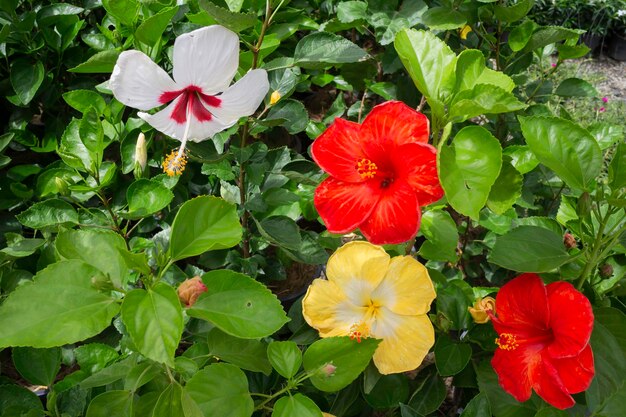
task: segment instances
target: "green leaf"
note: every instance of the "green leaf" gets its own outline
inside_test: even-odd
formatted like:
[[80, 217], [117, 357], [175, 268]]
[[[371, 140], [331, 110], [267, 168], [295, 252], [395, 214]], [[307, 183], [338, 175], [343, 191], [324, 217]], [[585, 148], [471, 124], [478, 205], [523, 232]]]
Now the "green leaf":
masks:
[[86, 417], [109, 417], [113, 416], [118, 417], [132, 417], [133, 395], [131, 391], [114, 390], [105, 392], [97, 396], [90, 402], [87, 410]]
[[540, 162], [552, 170], [570, 187], [586, 191], [591, 190], [595, 184], [595, 179], [600, 173], [602, 166], [602, 153], [597, 143], [590, 133], [575, 123], [563, 119], [552, 117], [519, 117], [522, 131], [527, 143]]
[[62, 258], [81, 260], [88, 264], [93, 266], [109, 277], [115, 286], [121, 288], [126, 281], [128, 274], [128, 268], [124, 260], [120, 254], [120, 251], [126, 251], [126, 244], [124, 239], [118, 234], [111, 231], [94, 229], [86, 229], [82, 230], [67, 230], [58, 234], [55, 244], [57, 252]]
[[491, 416], [491, 409], [488, 398], [484, 392], [480, 392], [466, 405], [460, 417], [476, 417]]
[[[30, 346], [42, 348], [52, 347], [77, 342], [98, 334], [110, 325], [111, 319], [119, 312], [119, 307], [115, 300], [93, 288], [92, 279], [101, 277], [101, 273], [90, 265], [78, 260], [64, 260], [50, 265], [36, 274], [32, 282], [20, 286], [8, 296], [0, 308], [0, 326], [3, 330], [0, 336], [0, 347], [15, 346]], [[51, 294], [55, 295], [52, 303]]]
[[621, 125], [609, 124], [605, 122], [597, 122], [588, 126], [587, 129], [594, 137], [600, 146], [601, 150], [605, 150], [624, 139], [624, 129]]
[[163, 363], [173, 367], [174, 354], [180, 341], [184, 325], [181, 305], [176, 292], [174, 288], [164, 283], [159, 283], [148, 290], [136, 289], [127, 293], [122, 304], [121, 317], [134, 344], [143, 355], [155, 361]]
[[103, 369], [109, 364], [113, 362], [119, 358], [119, 355], [113, 347], [100, 343], [88, 343], [80, 346], [73, 351], [77, 362], [81, 369], [90, 373], [96, 373]]
[[417, 88], [427, 99], [434, 112], [439, 118], [443, 117], [443, 102], [453, 89], [455, 80], [454, 72], [456, 60], [456, 56], [446, 43], [435, 36], [432, 32], [410, 29], [398, 33], [394, 42], [395, 49]]
[[172, 260], [178, 260], [201, 254], [206, 251], [231, 248], [240, 242], [242, 234], [242, 230], [235, 206], [219, 198], [211, 196], [201, 196], [185, 202], [179, 210], [172, 225], [169, 250]]
[[427, 260], [456, 262], [457, 258], [456, 250], [458, 243], [458, 234], [456, 225], [449, 213], [441, 210], [432, 210], [423, 214], [421, 221], [420, 231], [427, 240], [422, 245], [419, 250], [419, 255]]
[[608, 177], [610, 186], [613, 190], [617, 190], [625, 186], [626, 186], [626, 143], [622, 142], [617, 146], [609, 167]]
[[441, 377], [435, 372], [430, 372], [422, 384], [409, 400], [409, 406], [420, 415], [426, 416], [436, 411], [441, 405], [446, 397], [447, 389]]
[[279, 102], [271, 108], [267, 116], [261, 121], [264, 123], [277, 121], [278, 122], [277, 126], [283, 126], [290, 134], [296, 134], [305, 130], [309, 120], [308, 112], [302, 103], [296, 100], [286, 99]]
[[12, 257], [19, 258], [30, 256], [46, 243], [46, 239], [31, 238], [33, 239], [22, 239], [15, 241], [11, 243], [6, 247], [0, 250], [0, 252]]
[[238, 368], [232, 365], [219, 363], [210, 365], [196, 373], [188, 382], [184, 390], [197, 404], [205, 417], [217, 416], [224, 417], [251, 417], [254, 407], [254, 403], [248, 391], [248, 381], [245, 374]]
[[126, 196], [128, 203], [128, 212], [119, 214], [126, 219], [139, 219], [160, 211], [168, 205], [174, 197], [174, 194], [162, 183], [158, 181], [145, 179], [139, 179], [131, 184], [126, 191]]
[[337, 17], [340, 22], [345, 23], [349, 23], [353, 22], [357, 20], [364, 20], [368, 18], [367, 9], [367, 3], [362, 1], [343, 1], [337, 5]]
[[45, 6], [38, 10], [37, 15], [37, 22], [40, 27], [48, 26], [61, 21], [65, 16], [73, 16], [82, 13], [85, 9], [70, 4], [62, 3], [58, 3]]
[[532, 34], [528, 42], [522, 51], [525, 52], [531, 52], [536, 49], [544, 47], [551, 44], [565, 40], [574, 39], [578, 39], [580, 34], [584, 33], [584, 30], [572, 29], [556, 26], [547, 26], [545, 27], [541, 27]]
[[350, 41], [340, 36], [331, 33], [323, 32], [316, 32], [308, 35], [302, 38], [296, 46], [294, 54], [294, 64], [306, 68], [313, 66], [314, 67], [320, 63], [331, 64], [338, 64], [358, 62], [367, 59], [369, 56], [366, 51]]
[[480, 392], [486, 395], [489, 401], [491, 407], [491, 411], [495, 417], [534, 417], [538, 409], [532, 400], [521, 403], [517, 401], [514, 397], [504, 391], [499, 384], [497, 375], [488, 360], [483, 360], [476, 367], [476, 371]]
[[273, 407], [272, 417], [322, 417], [322, 413], [318, 406], [309, 398], [303, 395], [298, 393], [299, 394], [284, 396], [278, 399]]
[[496, 214], [502, 214], [512, 207], [515, 202], [521, 195], [522, 189], [523, 177], [515, 168], [512, 164], [510, 157], [504, 156], [500, 173], [491, 189], [487, 202], [487, 206]]
[[467, 21], [466, 17], [462, 12], [445, 7], [431, 7], [422, 16], [422, 23], [431, 29], [438, 30], [450, 30], [463, 27]]
[[246, 29], [254, 26], [257, 20], [256, 18], [256, 14], [252, 12], [246, 13], [236, 13], [224, 8], [218, 6], [208, 0], [199, 0], [198, 4], [202, 8], [219, 24], [226, 27], [236, 33], [238, 33]]
[[572, 59], [580, 58], [585, 56], [591, 51], [589, 47], [588, 48], [585, 44], [573, 45], [560, 44], [556, 46], [559, 53], [559, 57], [561, 60]]
[[28, 417], [42, 417], [44, 416], [42, 404], [41, 400], [32, 392], [26, 388], [15, 385], [4, 384], [0, 386], [0, 415], [8, 417], [19, 417], [23, 416]]
[[85, 389], [106, 385], [127, 377], [136, 364], [137, 358], [138, 355], [134, 355], [111, 365], [103, 369], [81, 381], [80, 386]]
[[455, 279], [446, 282], [444, 287], [438, 289], [436, 303], [438, 313], [441, 313], [450, 321], [449, 326], [452, 330], [459, 330], [467, 328], [471, 322], [471, 318], [468, 311], [468, 308], [473, 300], [472, 288], [464, 281]]
[[519, 226], [508, 233], [497, 237], [495, 244], [489, 258], [490, 262], [511, 270], [522, 272], [548, 272], [560, 266], [568, 260], [569, 256], [564, 247], [562, 237], [553, 231], [538, 226]]
[[104, 148], [104, 131], [99, 117], [94, 108], [90, 107], [84, 114], [82, 119], [80, 120], [79, 131], [80, 139], [90, 153], [92, 160], [96, 161], [96, 166], [99, 167], [101, 162]]
[[561, 82], [555, 91], [555, 94], [564, 97], [598, 97], [598, 92], [593, 85], [586, 81], [578, 78], [567, 78]]
[[10, 72], [10, 81], [13, 88], [23, 105], [29, 104], [36, 94], [44, 79], [45, 73], [44, 65], [39, 60], [34, 63], [29, 59], [25, 58], [17, 58], [11, 63]]
[[467, 365], [472, 355], [472, 348], [466, 343], [456, 343], [446, 336], [440, 336], [437, 341], [434, 348], [436, 368], [441, 376], [448, 376], [455, 375], [462, 371]]
[[274, 216], [263, 219], [259, 222], [255, 220], [260, 234], [269, 241], [277, 245], [290, 249], [298, 249], [302, 243], [298, 227], [294, 220], [286, 216]]
[[494, 5], [494, 13], [497, 19], [503, 22], [510, 23], [520, 20], [526, 16], [533, 6], [536, 0], [521, 0], [511, 6], [502, 6], [498, 4]]
[[107, 50], [96, 53], [86, 61], [68, 70], [68, 72], [81, 73], [110, 73], [112, 72], [120, 52], [116, 50]]
[[472, 49], [462, 51], [458, 56], [455, 69], [456, 81], [455, 91], [458, 92], [465, 90], [469, 90], [473, 89], [482, 73], [485, 69], [485, 57], [481, 51]]
[[378, 409], [396, 407], [401, 403], [405, 403], [409, 398], [409, 389], [408, 378], [402, 374], [392, 374], [388, 375], [383, 375], [378, 378], [375, 384], [370, 391], [366, 393], [365, 398], [368, 404]]
[[512, 112], [523, 109], [527, 107], [524, 103], [520, 102], [513, 94], [506, 91], [497, 86], [490, 84], [476, 84], [472, 90], [466, 90], [459, 93], [452, 102], [449, 114], [450, 120], [458, 123], [477, 116], [485, 114], [495, 114]]
[[537, 24], [531, 20], [527, 20], [512, 29], [508, 39], [508, 43], [512, 51], [517, 52], [521, 51], [527, 44], [536, 28], [537, 28]]
[[448, 201], [455, 210], [474, 219], [478, 219], [480, 210], [486, 203], [492, 186], [498, 177], [502, 162], [502, 151], [498, 140], [482, 127], [478, 126], [468, 126], [459, 131], [452, 142], [452, 146], [444, 146], [439, 155], [439, 173], [442, 186], [445, 191]]
[[136, 39], [145, 44], [151, 46], [155, 45], [160, 40], [163, 33], [178, 10], [178, 6], [168, 7], [162, 9], [156, 14], [148, 18], [141, 23], [135, 32]]
[[[347, 337], [332, 337], [319, 340], [314, 343], [304, 352], [303, 365], [306, 372], [313, 374], [310, 379], [314, 386], [321, 391], [330, 392], [338, 391], [347, 386], [363, 372], [370, 361], [380, 341], [372, 338], [363, 339], [360, 343]], [[324, 369], [328, 365], [335, 367], [334, 372], [329, 372]]]
[[66, 128], [61, 137], [61, 142], [57, 152], [59, 155], [67, 165], [80, 171], [84, 171], [95, 172], [95, 162], [92, 155], [82, 141], [80, 135], [80, 120], [73, 119]]
[[14, 347], [12, 350], [12, 357], [15, 367], [22, 376], [31, 384], [48, 386], [52, 385], [59, 370], [61, 365], [61, 348], [40, 349], [29, 347]]
[[75, 224], [79, 223], [79, 219], [78, 214], [72, 205], [63, 200], [57, 199], [50, 199], [35, 204], [30, 207], [16, 216], [19, 222], [25, 226], [35, 229], [41, 229], [47, 227], [57, 226], [65, 224]]
[[503, 73], [498, 71], [493, 70], [489, 68], [485, 68], [477, 80], [477, 84], [485, 84], [497, 86], [505, 91], [510, 93], [516, 86], [514, 81], [510, 77]]
[[171, 417], [178, 416], [182, 417], [186, 415], [182, 405], [183, 390], [180, 384], [174, 381], [167, 386], [160, 394], [157, 400], [151, 415], [151, 417]]
[[132, 26], [136, 23], [139, 6], [138, 2], [135, 0], [102, 0], [102, 4], [107, 12], [118, 21], [127, 26]]
[[209, 321], [225, 332], [236, 337], [252, 339], [269, 336], [285, 324], [288, 319], [278, 299], [262, 284], [245, 275], [228, 270], [216, 270], [203, 275], [202, 280], [208, 289], [186, 313], [190, 316]]
[[253, 339], [243, 339], [235, 337], [223, 332], [217, 328], [213, 328], [208, 335], [208, 340], [209, 354], [219, 358], [223, 361], [230, 363], [244, 369], [255, 372], [261, 372], [267, 375], [271, 373], [271, 366], [268, 358], [267, 351], [268, 347], [266, 343]]
[[516, 170], [522, 174], [525, 174], [535, 169], [539, 162], [535, 156], [528, 146], [524, 145], [515, 145], [511, 146], [507, 146], [503, 151], [503, 154], [511, 158], [511, 163]]
[[296, 343], [291, 341], [273, 341], [268, 345], [267, 354], [269, 361], [274, 369], [282, 376], [288, 379], [292, 378], [298, 371], [302, 363], [302, 354]]
[[63, 98], [68, 105], [80, 112], [84, 113], [91, 107], [95, 108], [99, 115], [103, 114], [106, 108], [106, 103], [103, 97], [97, 92], [89, 90], [73, 90], [63, 94]]

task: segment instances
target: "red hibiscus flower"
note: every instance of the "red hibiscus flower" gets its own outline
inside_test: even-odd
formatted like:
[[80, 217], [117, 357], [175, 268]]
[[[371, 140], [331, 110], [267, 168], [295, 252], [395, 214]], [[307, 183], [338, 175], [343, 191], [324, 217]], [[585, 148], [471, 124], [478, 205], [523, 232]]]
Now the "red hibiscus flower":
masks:
[[328, 230], [333, 233], [346, 233], [359, 228], [368, 241], [375, 244], [392, 244], [406, 242], [417, 234], [421, 216], [420, 206], [427, 205], [441, 198], [443, 193], [437, 174], [435, 148], [427, 143], [429, 135], [429, 121], [424, 115], [397, 101], [391, 101], [375, 107], [361, 124], [338, 119], [312, 144], [312, 156], [316, 163], [330, 175], [316, 189], [314, 203]]
[[538, 275], [529, 273], [521, 275], [504, 285], [496, 297], [497, 318], [491, 314], [492, 322], [500, 337], [495, 341], [498, 345], [491, 363], [498, 375], [500, 386], [519, 401], [527, 401], [531, 395], [531, 388], [548, 403], [560, 409], [568, 408], [576, 404], [570, 394], [581, 392], [588, 388], [594, 375], [594, 358], [589, 342], [594, 319], [590, 301], [569, 283], [560, 281], [545, 286]]

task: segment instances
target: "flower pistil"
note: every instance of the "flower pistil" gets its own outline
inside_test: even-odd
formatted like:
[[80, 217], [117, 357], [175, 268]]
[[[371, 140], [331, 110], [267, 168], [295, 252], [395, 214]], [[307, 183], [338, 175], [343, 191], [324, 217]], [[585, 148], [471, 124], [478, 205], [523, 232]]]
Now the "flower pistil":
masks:
[[499, 337], [495, 339], [495, 343], [499, 346], [498, 347], [504, 350], [509, 351], [515, 350], [519, 345], [519, 344], [515, 335], [508, 333], [502, 333]]

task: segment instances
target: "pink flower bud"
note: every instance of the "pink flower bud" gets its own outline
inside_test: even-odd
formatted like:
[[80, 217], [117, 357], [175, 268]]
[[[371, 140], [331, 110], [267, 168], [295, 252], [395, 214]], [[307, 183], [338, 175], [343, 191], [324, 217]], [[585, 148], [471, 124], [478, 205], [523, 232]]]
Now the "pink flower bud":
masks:
[[326, 377], [330, 377], [333, 376], [337, 368], [337, 367], [332, 364], [333, 363], [326, 363], [321, 369], [322, 375], [323, 373]]
[[604, 103], [608, 103], [608, 101], [609, 101], [607, 97], [602, 97], [602, 102]]
[[199, 276], [194, 277], [186, 280], [179, 286], [177, 291], [180, 301], [187, 307], [191, 307], [202, 293], [207, 291], [207, 288], [204, 284]]
[[598, 110], [600, 113], [605, 112], [606, 108], [605, 110], [605, 107], [602, 107]]

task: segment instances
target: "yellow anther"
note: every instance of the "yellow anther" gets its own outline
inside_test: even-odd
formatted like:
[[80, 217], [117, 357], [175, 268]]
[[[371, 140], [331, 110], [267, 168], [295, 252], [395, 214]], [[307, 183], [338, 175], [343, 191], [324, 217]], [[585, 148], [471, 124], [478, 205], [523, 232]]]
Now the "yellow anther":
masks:
[[366, 179], [370, 179], [375, 177], [378, 169], [377, 165], [373, 162], [368, 159], [362, 158], [357, 161], [356, 165], [356, 169], [362, 178]]
[[173, 150], [165, 159], [163, 163], [163, 171], [169, 176], [181, 175], [185, 168], [187, 161], [187, 157], [185, 152], [180, 153], [176, 150]]
[[508, 333], [502, 333], [499, 337], [495, 339], [495, 343], [497, 344], [499, 348], [509, 351], [515, 350], [519, 345], [516, 339], [515, 335]]

